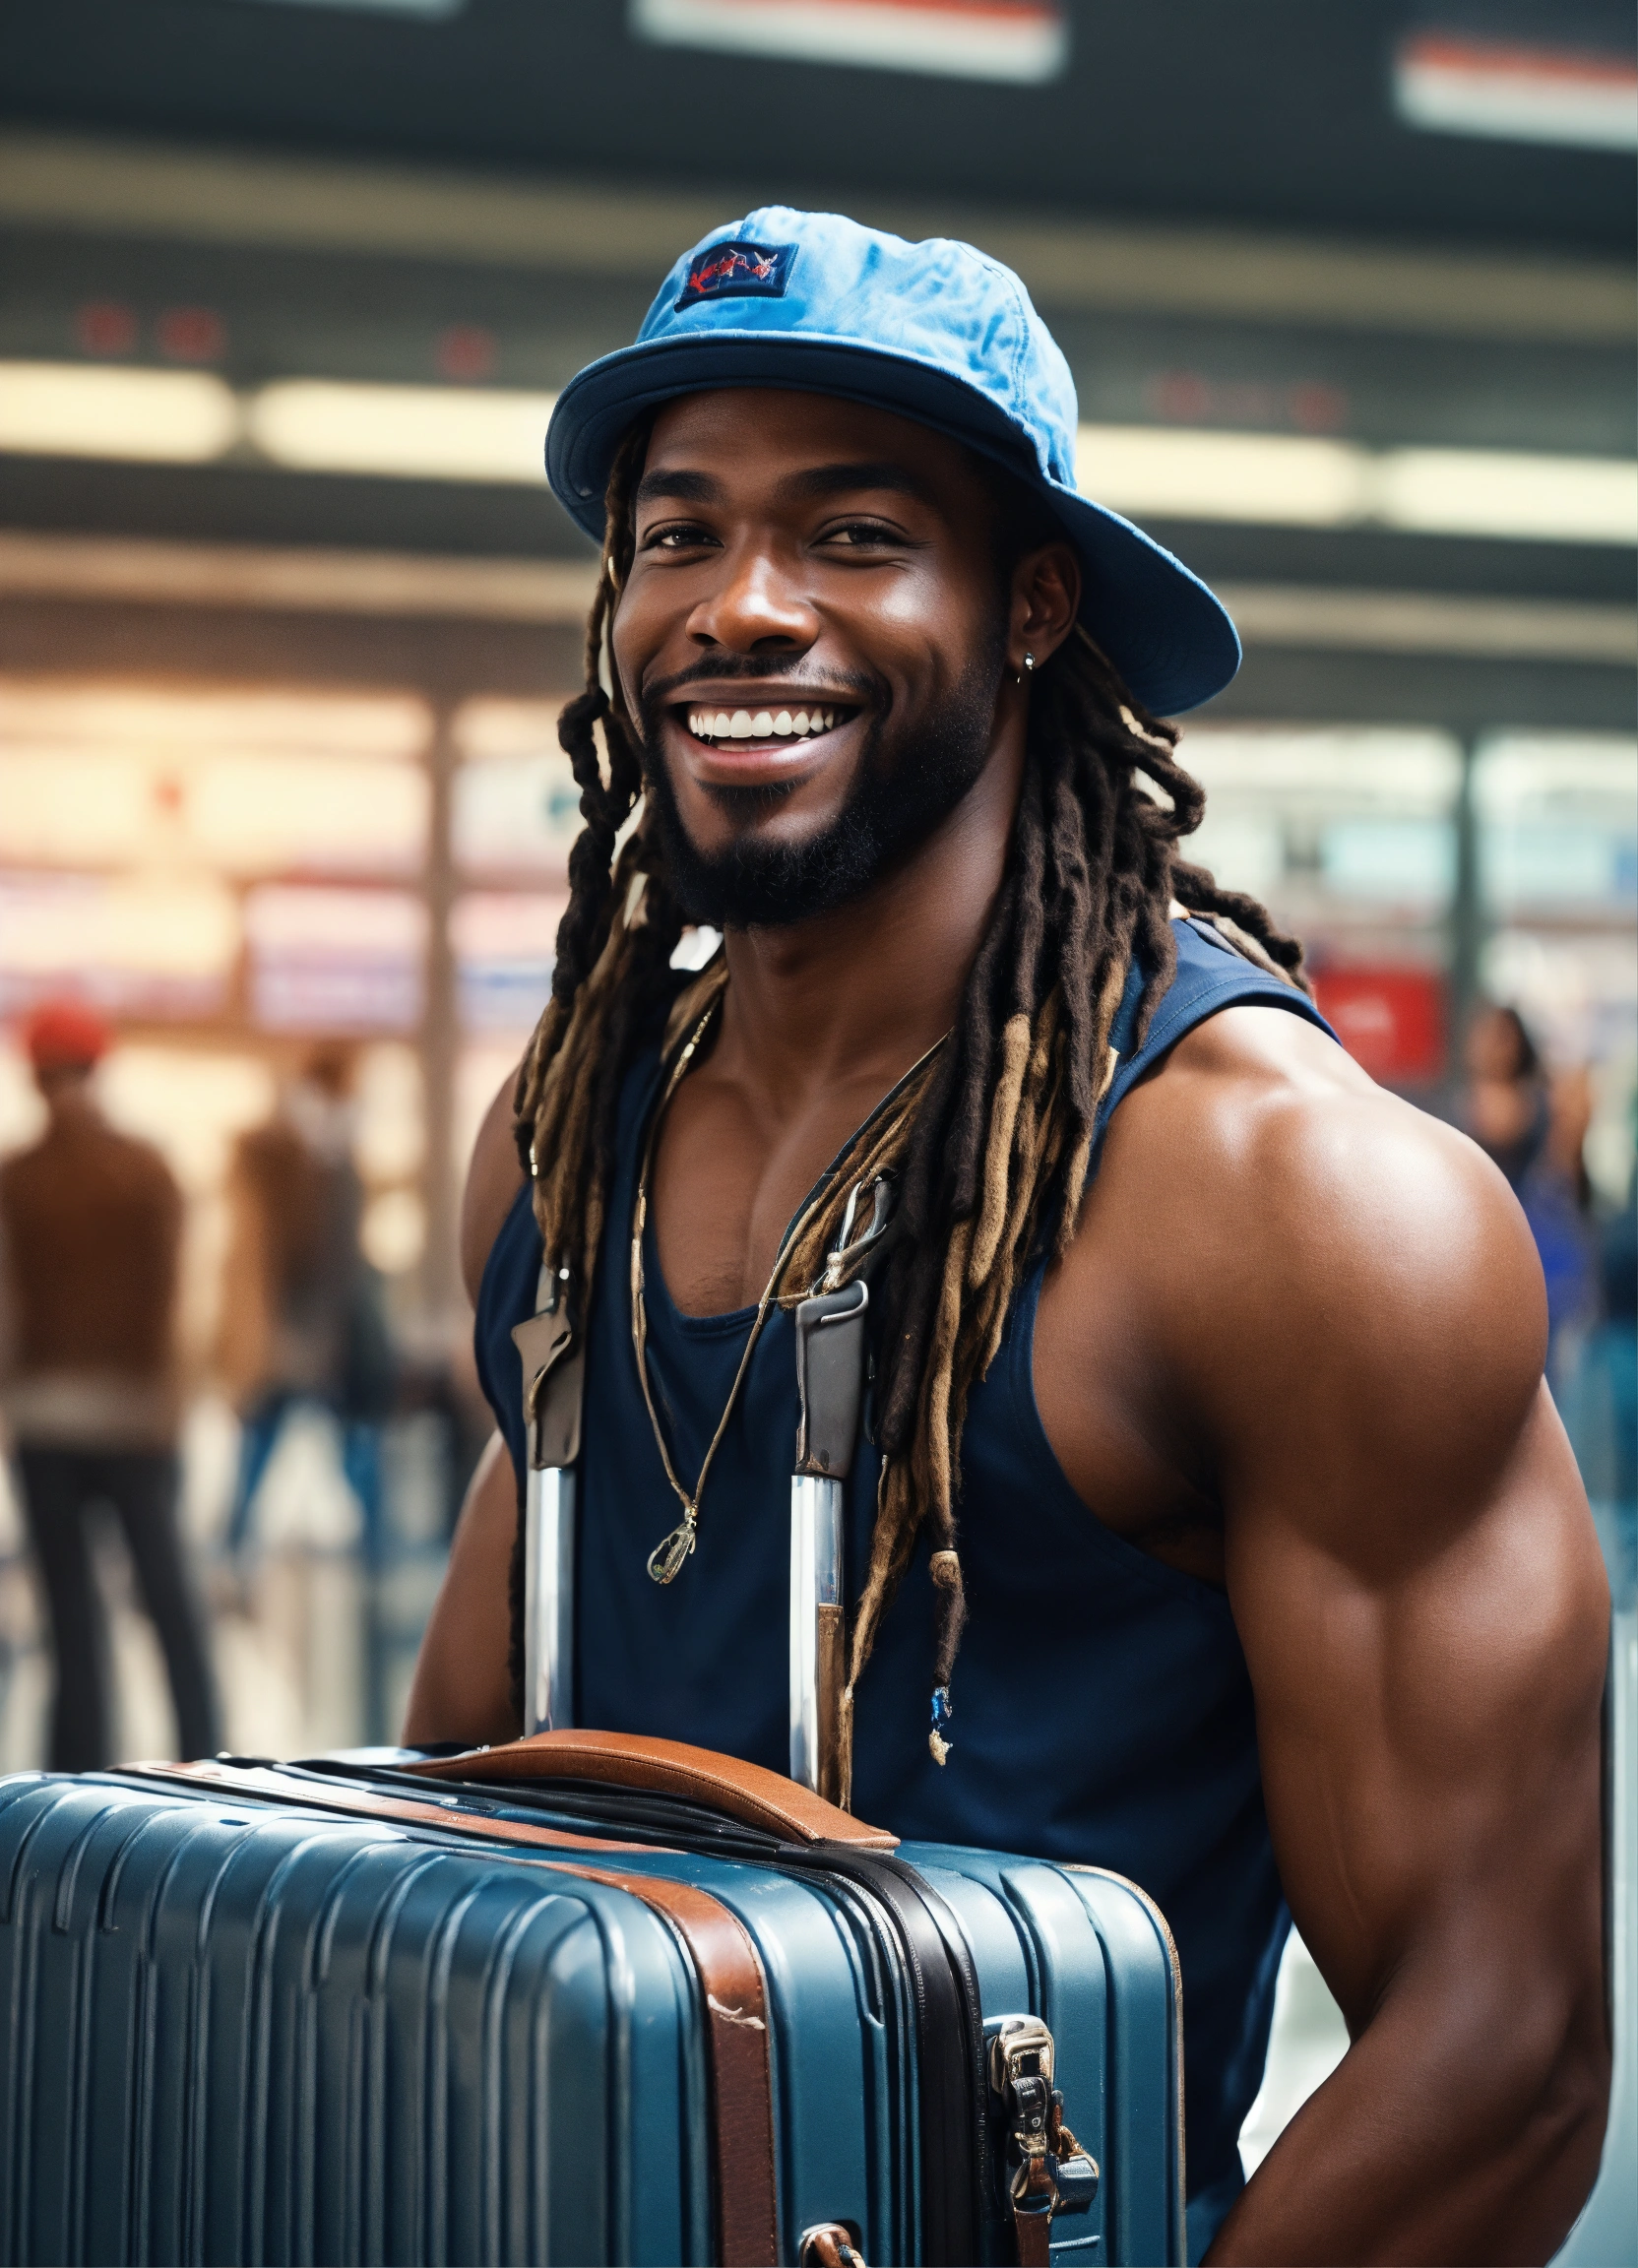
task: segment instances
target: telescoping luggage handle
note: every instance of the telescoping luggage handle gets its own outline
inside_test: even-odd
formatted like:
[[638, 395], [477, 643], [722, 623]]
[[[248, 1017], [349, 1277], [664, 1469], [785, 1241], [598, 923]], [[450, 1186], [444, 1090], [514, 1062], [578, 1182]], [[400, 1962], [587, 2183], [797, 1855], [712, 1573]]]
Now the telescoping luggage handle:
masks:
[[[798, 1304], [794, 1320], [799, 1413], [790, 1494], [788, 1697], [789, 1778], [833, 1802], [839, 1796], [839, 1712], [845, 1679], [844, 1483], [851, 1469], [862, 1417], [866, 1362], [867, 1278], [888, 1250], [896, 1196], [891, 1176], [883, 1174], [852, 1188], [820, 1291]], [[523, 1572], [525, 1734], [567, 1729], [573, 1722], [576, 1464], [581, 1444], [585, 1353], [553, 1273], [541, 1262], [535, 1312], [512, 1330], [523, 1372], [523, 1415], [528, 1451]], [[846, 1285], [830, 1286], [846, 1270], [851, 1277]]]
[[524, 1552], [524, 1711], [526, 1734], [572, 1724], [574, 1569], [576, 1490], [574, 1467], [580, 1451], [585, 1353], [561, 1295], [561, 1285], [542, 1262], [536, 1289], [536, 1312], [512, 1330], [523, 1368], [523, 1412], [528, 1451]]
[[851, 1470], [862, 1419], [867, 1360], [868, 1279], [889, 1249], [896, 1186], [886, 1172], [852, 1187], [820, 1289], [798, 1304], [794, 1318], [799, 1415], [791, 1488], [788, 1593], [789, 1778], [834, 1801], [840, 1799], [840, 1708], [846, 1677], [846, 1611], [844, 1578], [844, 1483]]

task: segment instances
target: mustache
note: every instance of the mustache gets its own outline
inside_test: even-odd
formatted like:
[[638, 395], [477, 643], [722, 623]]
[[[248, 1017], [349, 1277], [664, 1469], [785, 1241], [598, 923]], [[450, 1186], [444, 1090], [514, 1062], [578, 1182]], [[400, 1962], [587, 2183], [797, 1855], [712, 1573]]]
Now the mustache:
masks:
[[797, 666], [782, 666], [778, 661], [760, 660], [754, 657], [708, 656], [684, 669], [653, 680], [643, 686], [639, 705], [646, 724], [676, 694], [689, 686], [752, 681], [788, 687], [792, 698], [799, 698], [805, 684], [816, 694], [835, 697], [845, 689], [855, 696], [861, 708], [885, 707], [886, 682], [869, 671], [834, 670], [822, 681], [805, 679]]

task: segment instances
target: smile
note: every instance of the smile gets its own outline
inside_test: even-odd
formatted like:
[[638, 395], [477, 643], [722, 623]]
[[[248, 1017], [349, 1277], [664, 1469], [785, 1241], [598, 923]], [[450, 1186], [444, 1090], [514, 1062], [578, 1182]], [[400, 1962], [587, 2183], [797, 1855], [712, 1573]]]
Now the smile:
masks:
[[856, 712], [837, 706], [814, 706], [802, 708], [717, 709], [691, 708], [685, 713], [688, 731], [703, 742], [811, 738], [829, 731], [850, 719]]

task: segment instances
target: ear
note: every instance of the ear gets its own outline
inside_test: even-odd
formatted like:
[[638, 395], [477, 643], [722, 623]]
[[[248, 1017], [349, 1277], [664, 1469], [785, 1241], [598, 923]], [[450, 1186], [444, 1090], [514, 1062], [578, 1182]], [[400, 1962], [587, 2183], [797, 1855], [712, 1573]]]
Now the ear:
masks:
[[1006, 664], [1016, 674], [1023, 669], [1025, 653], [1031, 654], [1037, 665], [1045, 661], [1069, 635], [1078, 614], [1081, 593], [1081, 565], [1073, 548], [1067, 542], [1054, 541], [1024, 554], [1013, 571]]

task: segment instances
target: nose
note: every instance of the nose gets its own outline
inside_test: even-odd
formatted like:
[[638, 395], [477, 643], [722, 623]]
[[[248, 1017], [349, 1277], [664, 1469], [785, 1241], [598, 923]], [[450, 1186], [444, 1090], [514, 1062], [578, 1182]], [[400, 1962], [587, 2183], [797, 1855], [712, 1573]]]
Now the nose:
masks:
[[771, 651], [795, 655], [809, 650], [820, 634], [818, 616], [769, 543], [749, 539], [724, 553], [712, 590], [698, 600], [688, 618], [687, 635], [698, 646], [747, 655]]

